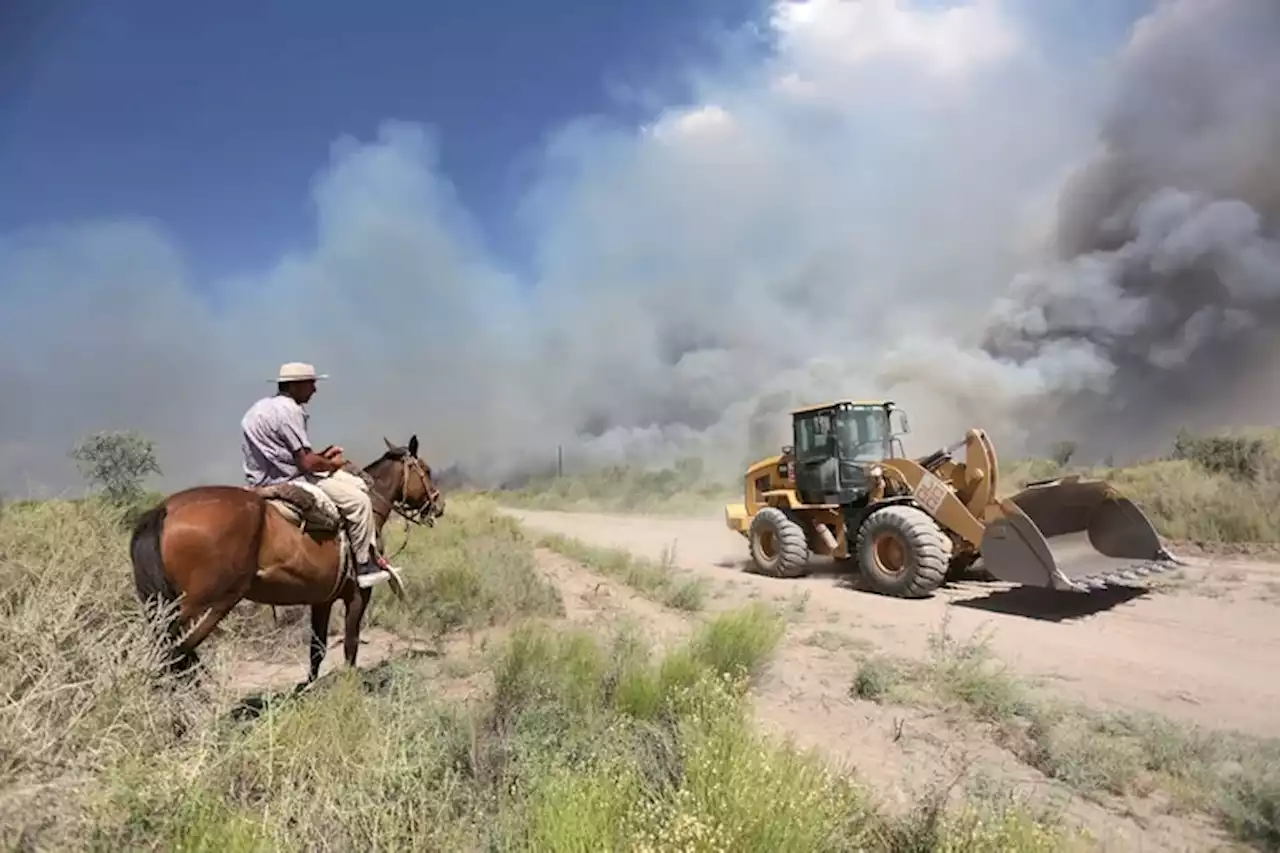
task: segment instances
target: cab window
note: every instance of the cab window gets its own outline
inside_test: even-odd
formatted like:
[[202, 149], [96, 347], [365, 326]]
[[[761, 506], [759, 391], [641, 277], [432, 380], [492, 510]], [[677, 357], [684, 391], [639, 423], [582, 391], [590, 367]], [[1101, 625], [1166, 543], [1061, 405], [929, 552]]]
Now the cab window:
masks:
[[879, 461], [885, 458], [888, 451], [889, 426], [886, 412], [881, 409], [854, 408], [841, 410], [838, 425], [838, 436], [842, 456], [857, 461]]
[[828, 443], [834, 428], [833, 419], [831, 413], [821, 413], [808, 416], [799, 421], [796, 452], [800, 457], [809, 457], [828, 454]]

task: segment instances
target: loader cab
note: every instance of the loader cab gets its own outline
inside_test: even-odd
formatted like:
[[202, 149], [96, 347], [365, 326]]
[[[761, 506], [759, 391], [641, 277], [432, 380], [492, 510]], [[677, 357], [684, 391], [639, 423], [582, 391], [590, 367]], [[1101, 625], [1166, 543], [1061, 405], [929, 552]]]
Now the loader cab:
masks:
[[868, 402], [842, 401], [792, 412], [796, 490], [802, 502], [813, 504], [859, 504], [865, 501], [872, 486], [871, 471], [879, 461], [904, 454], [899, 436], [908, 431], [907, 416], [890, 402]]

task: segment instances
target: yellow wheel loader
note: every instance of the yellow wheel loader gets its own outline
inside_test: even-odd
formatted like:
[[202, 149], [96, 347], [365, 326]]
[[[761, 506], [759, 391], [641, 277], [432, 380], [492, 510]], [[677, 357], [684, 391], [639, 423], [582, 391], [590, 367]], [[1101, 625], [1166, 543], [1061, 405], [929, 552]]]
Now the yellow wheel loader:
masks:
[[900, 437], [909, 431], [906, 414], [890, 401], [863, 402], [844, 400], [792, 411], [793, 443], [777, 455], [753, 463], [746, 472], [744, 503], [725, 506], [727, 526], [747, 537], [753, 562], [760, 572], [786, 578], [807, 574], [814, 553], [854, 562], [872, 590], [910, 599], [927, 596], [954, 574], [981, 560], [982, 568], [994, 579], [1080, 593], [1130, 583], [1182, 564], [1165, 546], [1145, 513], [1107, 482], [1067, 476], [1030, 484], [1012, 497], [998, 498], [999, 476], [996, 451], [984, 430], [970, 429], [961, 441], [918, 459], [906, 458]]

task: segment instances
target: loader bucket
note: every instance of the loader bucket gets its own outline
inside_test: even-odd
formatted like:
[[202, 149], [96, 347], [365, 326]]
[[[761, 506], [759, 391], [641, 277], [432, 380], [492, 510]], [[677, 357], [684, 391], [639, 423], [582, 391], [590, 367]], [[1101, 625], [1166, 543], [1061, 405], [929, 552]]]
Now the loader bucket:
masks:
[[1005, 516], [988, 524], [981, 546], [984, 566], [993, 577], [1018, 584], [1081, 592], [1132, 583], [1182, 564], [1163, 546], [1152, 523], [1136, 505], [1105, 481], [1083, 480], [1075, 476], [1029, 484], [1023, 491], [1000, 503]]

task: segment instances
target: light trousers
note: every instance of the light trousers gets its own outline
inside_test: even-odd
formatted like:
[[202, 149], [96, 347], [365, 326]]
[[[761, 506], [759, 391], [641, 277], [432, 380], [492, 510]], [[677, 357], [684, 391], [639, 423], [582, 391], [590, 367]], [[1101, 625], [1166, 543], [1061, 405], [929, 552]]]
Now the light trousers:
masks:
[[356, 562], [365, 563], [371, 558], [370, 549], [374, 545], [375, 535], [374, 519], [371, 500], [366, 484], [362, 479], [344, 470], [337, 470], [308, 482], [304, 480], [297, 481], [300, 486], [318, 488], [331, 500], [346, 521]]

